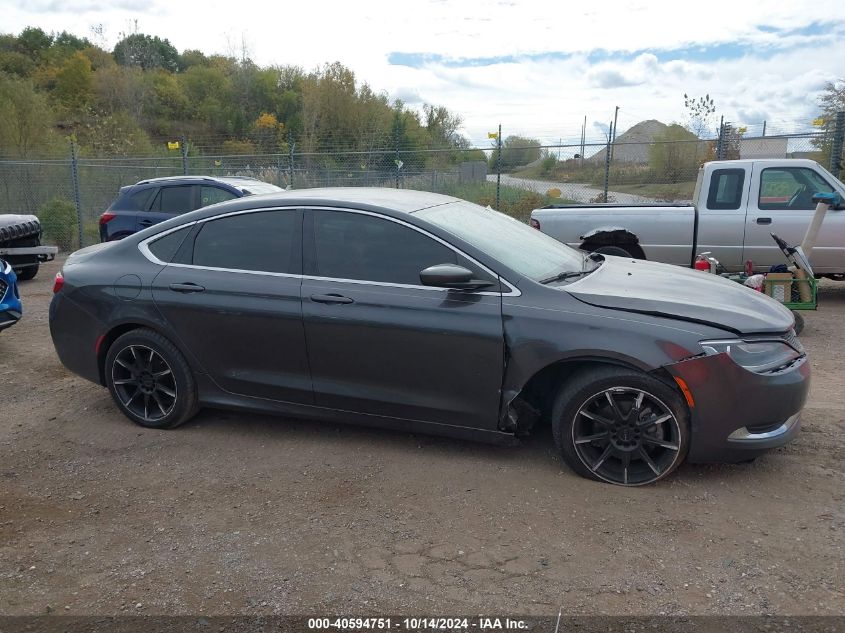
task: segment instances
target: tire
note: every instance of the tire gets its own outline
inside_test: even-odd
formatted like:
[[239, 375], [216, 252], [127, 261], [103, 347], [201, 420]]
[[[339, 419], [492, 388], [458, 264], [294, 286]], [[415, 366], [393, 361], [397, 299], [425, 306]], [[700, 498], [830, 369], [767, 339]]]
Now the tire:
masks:
[[690, 438], [688, 410], [680, 395], [669, 385], [647, 374], [635, 370], [608, 366], [590, 369], [563, 383], [554, 403], [552, 421], [555, 442], [565, 462], [578, 474], [589, 479], [625, 486], [638, 486], [656, 482], [673, 472], [684, 460], [688, 451]]
[[795, 319], [795, 323], [794, 328], [796, 335], [800, 334], [803, 330], [805, 325], [805, 320], [803, 316], [800, 312], [792, 310]]
[[31, 280], [35, 278], [37, 274], [39, 269], [39, 265], [37, 264], [35, 265], [27, 266], [23, 268], [15, 270], [17, 277], [18, 281], [27, 281]]
[[131, 331], [117, 338], [107, 352], [104, 370], [107, 386], [118, 408], [132, 421], [147, 428], [166, 429], [174, 428], [186, 422], [198, 412], [197, 392], [195, 380], [191, 369], [184, 357], [171, 341], [154, 331], [146, 328]]
[[624, 248], [617, 246], [611, 245], [609, 246], [602, 246], [593, 250], [592, 252], [601, 254], [606, 255], [623, 257], [627, 258], [631, 258], [634, 256]]

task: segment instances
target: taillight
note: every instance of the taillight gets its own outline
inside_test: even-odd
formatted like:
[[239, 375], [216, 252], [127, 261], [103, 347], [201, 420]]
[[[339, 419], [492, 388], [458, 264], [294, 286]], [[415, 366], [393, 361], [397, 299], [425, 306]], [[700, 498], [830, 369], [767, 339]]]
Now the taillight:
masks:
[[111, 212], [104, 212], [99, 219], [99, 225], [104, 225], [106, 224], [116, 217], [116, 214]]
[[55, 277], [53, 289], [54, 294], [58, 293], [62, 289], [64, 282], [64, 278], [62, 272], [58, 272]]
[[531, 218], [529, 222], [530, 226], [535, 229], [540, 230], [541, 230], [541, 226], [539, 222], [539, 221], [534, 218]]

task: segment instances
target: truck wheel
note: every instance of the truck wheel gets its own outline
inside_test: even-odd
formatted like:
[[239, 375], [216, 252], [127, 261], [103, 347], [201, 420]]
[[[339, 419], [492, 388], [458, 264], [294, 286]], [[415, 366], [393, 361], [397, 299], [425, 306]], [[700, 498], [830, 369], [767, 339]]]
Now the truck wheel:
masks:
[[623, 257], [627, 258], [631, 258], [633, 257], [631, 253], [623, 248], [618, 246], [614, 246], [602, 246], [592, 251], [592, 252], [601, 254], [606, 255]]
[[39, 265], [37, 264], [35, 265], [27, 266], [20, 269], [15, 270], [17, 277], [19, 281], [26, 281], [31, 280], [36, 277], [39, 269]]
[[679, 394], [664, 382], [637, 370], [614, 367], [600, 367], [581, 373], [563, 385], [558, 394], [553, 409], [552, 422], [555, 441], [565, 462], [581, 476], [618, 485], [635, 486], [653, 483], [665, 477], [682, 463], [687, 454], [690, 438], [688, 412]]
[[198, 408], [196, 383], [190, 367], [184, 357], [171, 341], [151, 329], [138, 329], [123, 334], [110, 346], [105, 359], [105, 375], [108, 388], [115, 402], [123, 413], [135, 423], [148, 428], [165, 429], [173, 428], [187, 421], [197, 413]]

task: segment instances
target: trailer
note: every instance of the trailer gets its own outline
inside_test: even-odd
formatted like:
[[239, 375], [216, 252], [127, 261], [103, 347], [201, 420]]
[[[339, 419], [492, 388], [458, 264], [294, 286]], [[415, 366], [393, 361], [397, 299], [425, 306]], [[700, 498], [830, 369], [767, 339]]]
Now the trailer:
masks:
[[42, 229], [39, 219], [33, 215], [0, 214], [0, 258], [6, 261], [12, 267], [19, 280], [30, 280], [36, 276], [41, 263], [53, 260], [58, 252], [58, 247], [41, 245]]

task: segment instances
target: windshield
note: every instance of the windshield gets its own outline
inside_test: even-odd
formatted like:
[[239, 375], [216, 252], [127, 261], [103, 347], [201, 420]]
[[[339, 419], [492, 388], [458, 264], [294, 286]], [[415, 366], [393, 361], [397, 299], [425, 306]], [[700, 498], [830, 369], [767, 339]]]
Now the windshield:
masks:
[[245, 184], [233, 182], [232, 185], [238, 188], [246, 195], [257, 195], [284, 191], [280, 187], [268, 183], [260, 182], [250, 182]]
[[539, 281], [566, 271], [581, 271], [584, 263], [584, 256], [573, 248], [567, 246], [531, 227], [497, 211], [464, 201], [456, 202], [420, 210], [415, 215], [456, 236], [526, 277]]

